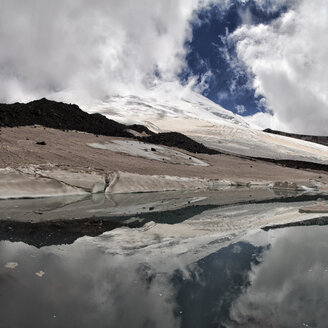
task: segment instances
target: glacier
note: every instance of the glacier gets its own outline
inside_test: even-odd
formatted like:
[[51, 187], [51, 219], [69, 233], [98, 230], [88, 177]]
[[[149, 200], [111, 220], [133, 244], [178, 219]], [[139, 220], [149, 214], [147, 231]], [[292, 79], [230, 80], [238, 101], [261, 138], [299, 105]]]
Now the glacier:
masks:
[[125, 124], [131, 124], [136, 123], [145, 125], [154, 132], [176, 131], [184, 134], [203, 144], [208, 147], [227, 153], [244, 156], [305, 161], [328, 164], [328, 150], [326, 146], [305, 141], [266, 133], [252, 123], [248, 123], [246, 119], [224, 108], [205, 97], [195, 92], [190, 91], [181, 94], [175, 93], [160, 93], [156, 92], [138, 96], [134, 95], [115, 95], [94, 103], [87, 103], [80, 106], [89, 113], [99, 112], [109, 118]]

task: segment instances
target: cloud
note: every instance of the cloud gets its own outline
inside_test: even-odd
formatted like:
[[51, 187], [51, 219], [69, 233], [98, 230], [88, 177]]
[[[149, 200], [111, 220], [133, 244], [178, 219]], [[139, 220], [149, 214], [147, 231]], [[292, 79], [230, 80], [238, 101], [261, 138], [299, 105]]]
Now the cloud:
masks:
[[206, 6], [207, 1], [197, 0], [165, 0], [161, 1], [141, 0], [137, 2], [133, 0], [97, 0], [93, 1], [83, 0], [57, 1], [33, 0], [29, 1], [11, 0], [3, 0], [1, 4], [0, 19], [0, 101], [5, 102], [27, 100], [46, 95], [60, 93], [86, 95], [99, 100], [109, 94], [122, 94], [129, 93], [136, 94], [142, 90], [153, 87], [160, 81], [177, 82], [177, 75], [184, 66], [186, 53], [185, 42], [192, 37], [190, 21], [194, 19], [194, 12], [200, 6]]
[[[71, 102], [92, 104], [92, 100], [104, 100], [107, 96], [132, 94], [142, 96], [150, 90], [165, 90], [165, 98], [170, 92], [177, 96], [191, 89], [205, 95], [212, 72], [207, 72], [202, 78], [192, 77], [182, 87], [178, 75], [183, 70], [187, 70], [186, 57], [188, 50], [185, 43], [192, 39], [192, 25], [197, 23], [197, 10], [215, 6], [223, 12], [229, 9], [233, 3], [244, 4], [252, 0], [160, 0], [155, 2], [150, 0], [121, 0], [98, 0], [92, 1], [83, 0], [59, 1], [32, 0], [23, 2], [19, 0], [2, 0], [0, 15], [0, 102], [27, 101], [44, 96]], [[243, 25], [226, 39], [237, 47], [237, 59], [232, 67], [238, 75], [247, 72], [251, 88], [255, 88], [256, 94], [266, 100], [265, 109], [274, 116], [266, 115], [267, 120], [274, 117], [276, 128], [286, 126], [289, 131], [326, 134], [325, 122], [328, 104], [328, 71], [326, 39], [328, 2], [321, 0], [315, 1], [287, 0], [254, 0], [258, 7], [267, 12], [280, 10], [285, 7], [290, 8], [284, 15], [267, 25]], [[236, 89], [235, 81], [231, 81], [231, 91]], [[225, 96], [223, 90], [216, 90], [221, 97]], [[250, 16], [244, 21], [251, 22]], [[160, 98], [164, 93], [157, 93]]]
[[[296, 132], [318, 134], [327, 134], [328, 92], [328, 48], [326, 42], [326, 36], [328, 28], [328, 4], [326, 0], [310, 1], [285, 1], [286, 4], [293, 3], [292, 7], [279, 18], [267, 25], [261, 24], [255, 26], [243, 25], [228, 37], [230, 41], [236, 44], [237, 60], [244, 65], [257, 96], [263, 96], [266, 100], [266, 110], [273, 113], [274, 120], [282, 126], [287, 126], [289, 131]], [[259, 4], [267, 2], [258, 0]]]
[[244, 105], [236, 105], [235, 107], [237, 111], [238, 114], [242, 114], [246, 112], [246, 109]]
[[256, 128], [263, 129], [269, 128], [275, 130], [287, 131], [291, 128], [288, 125], [280, 121], [277, 117], [277, 115], [265, 112], [258, 112], [254, 114], [249, 116], [243, 116], [243, 119], [252, 126]]

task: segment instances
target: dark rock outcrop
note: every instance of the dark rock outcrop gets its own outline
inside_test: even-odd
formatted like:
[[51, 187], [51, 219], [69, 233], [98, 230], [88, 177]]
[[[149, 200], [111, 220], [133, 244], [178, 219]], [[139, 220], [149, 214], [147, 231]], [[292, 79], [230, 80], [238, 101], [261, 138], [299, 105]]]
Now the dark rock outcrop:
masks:
[[192, 153], [203, 153], [212, 155], [213, 154], [220, 154], [220, 152], [216, 150], [207, 147], [178, 132], [169, 132], [165, 133], [161, 133], [152, 135], [153, 136], [139, 138], [139, 140], [149, 143], [163, 145], [171, 147], [175, 147], [186, 150]]
[[262, 158], [258, 157], [251, 158], [247, 157], [243, 157], [253, 160], [258, 160], [275, 164], [283, 167], [287, 167], [297, 169], [316, 171], [319, 171], [328, 172], [328, 165], [314, 162], [306, 161], [295, 160], [279, 159]]
[[270, 129], [266, 129], [262, 131], [264, 132], [289, 137], [303, 140], [311, 142], [328, 146], [328, 136], [323, 136], [309, 135], [297, 134], [284, 132]]
[[[173, 132], [156, 134], [143, 125], [125, 125], [109, 119], [99, 113], [89, 114], [83, 111], [76, 104], [66, 104], [62, 102], [51, 101], [44, 98], [24, 104], [22, 103], [6, 104], [0, 104], [0, 127], [13, 127], [39, 125], [50, 128], [64, 130], [74, 130], [99, 135], [132, 138], [149, 143], [164, 145], [171, 147], [176, 147], [194, 153], [219, 154], [217, 150], [210, 149], [180, 133]], [[128, 131], [135, 131], [141, 134], [143, 133], [149, 137], [137, 137], [132, 133]]]
[[0, 104], [0, 127], [13, 127], [39, 125], [50, 128], [65, 130], [73, 130], [100, 135], [122, 137], [131, 137], [131, 134], [125, 130], [130, 129], [139, 130], [138, 132], [144, 132], [148, 134], [154, 134], [144, 126], [136, 125], [130, 127], [108, 119], [104, 116], [97, 113], [93, 114], [89, 114], [81, 110], [77, 105], [51, 101], [44, 98], [25, 104], [20, 103], [8, 104]]

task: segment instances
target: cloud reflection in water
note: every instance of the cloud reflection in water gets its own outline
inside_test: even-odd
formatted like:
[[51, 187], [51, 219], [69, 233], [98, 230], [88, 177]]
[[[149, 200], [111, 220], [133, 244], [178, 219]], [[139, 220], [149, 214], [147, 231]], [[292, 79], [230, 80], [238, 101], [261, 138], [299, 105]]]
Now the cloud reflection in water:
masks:
[[328, 320], [327, 308], [328, 304], [328, 250], [327, 235], [328, 229], [324, 227], [312, 227], [310, 228], [290, 228], [278, 231], [272, 232], [272, 246], [268, 252], [264, 253], [263, 262], [258, 266], [254, 266], [250, 275], [251, 286], [234, 302], [231, 311], [231, 318], [236, 322], [231, 326], [242, 327], [298, 327], [302, 326], [315, 327], [326, 327]]

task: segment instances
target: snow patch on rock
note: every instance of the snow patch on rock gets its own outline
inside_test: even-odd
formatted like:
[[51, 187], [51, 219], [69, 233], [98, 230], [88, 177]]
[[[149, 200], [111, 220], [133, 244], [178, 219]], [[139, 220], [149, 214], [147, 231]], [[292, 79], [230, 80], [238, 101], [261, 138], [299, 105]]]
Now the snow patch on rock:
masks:
[[19, 198], [33, 198], [48, 197], [64, 195], [71, 195], [86, 194], [87, 192], [80, 188], [73, 186], [68, 185], [55, 179], [46, 177], [42, 177], [37, 175], [33, 175], [25, 174], [14, 169], [0, 169], [0, 199]]
[[90, 147], [118, 152], [127, 154], [131, 156], [135, 156], [167, 163], [188, 165], [203, 166], [209, 166], [205, 162], [194, 157], [175, 150], [165, 146], [154, 145], [133, 140], [113, 140], [104, 144], [96, 143], [90, 143], [88, 144]]

